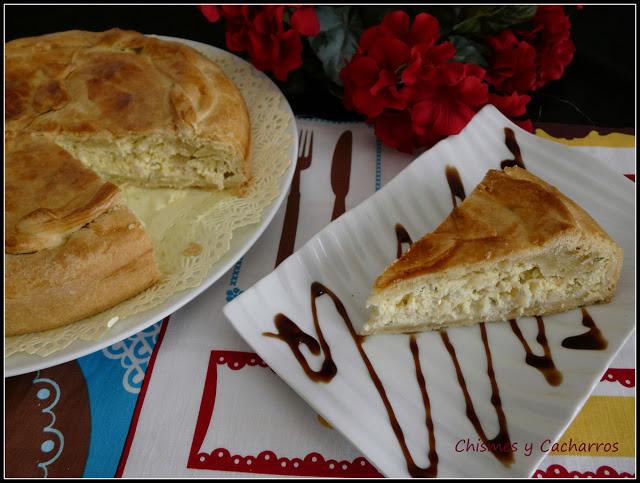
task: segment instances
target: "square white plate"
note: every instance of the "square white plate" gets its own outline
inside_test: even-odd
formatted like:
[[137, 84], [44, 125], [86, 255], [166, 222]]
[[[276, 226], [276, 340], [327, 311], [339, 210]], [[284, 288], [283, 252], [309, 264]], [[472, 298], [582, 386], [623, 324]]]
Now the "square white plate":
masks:
[[[312, 282], [321, 282], [339, 297], [356, 329], [369, 318], [365, 303], [374, 280], [396, 256], [395, 223], [402, 223], [414, 240], [435, 228], [453, 208], [444, 166], [457, 167], [467, 194], [473, 190], [489, 169], [499, 169], [501, 160], [514, 158], [505, 144], [505, 126], [514, 130], [527, 169], [561, 190], [587, 210], [626, 251], [618, 292], [611, 303], [587, 308], [609, 345], [605, 350], [573, 350], [561, 346], [564, 338], [586, 332], [580, 310], [543, 318], [552, 359], [564, 378], [559, 386], [548, 385], [541, 372], [525, 363], [525, 351], [508, 322], [486, 324], [488, 343], [515, 461], [507, 468], [491, 452], [483, 451], [480, 437], [467, 416], [465, 401], [451, 356], [437, 332], [418, 334], [417, 344], [431, 408], [439, 477], [530, 477], [546, 453], [577, 414], [608, 365], [634, 327], [635, 281], [634, 184], [599, 161], [562, 145], [547, 141], [525, 132], [505, 118], [491, 105], [480, 111], [459, 135], [450, 137], [423, 154], [382, 189], [326, 227], [264, 279], [225, 306], [224, 312], [235, 328], [275, 372], [328, 421], [354, 443], [379, 470], [390, 477], [409, 477], [408, 466], [381, 396], [344, 321], [328, 294], [317, 298], [318, 322], [338, 370], [331, 382], [315, 383], [307, 376], [286, 342], [262, 334], [276, 331], [273, 317], [282, 312], [315, 340], [319, 338], [312, 319], [310, 289]], [[369, 336], [362, 345], [387, 395], [416, 466], [428, 467], [429, 435], [425, 422], [425, 408], [407, 335]], [[473, 406], [489, 440], [498, 433], [498, 415], [492, 403], [488, 365], [479, 325], [448, 330]], [[536, 342], [537, 322], [531, 317], [517, 322], [533, 352], [542, 355], [542, 347]], [[312, 369], [318, 369], [324, 359], [301, 344], [300, 350]]]

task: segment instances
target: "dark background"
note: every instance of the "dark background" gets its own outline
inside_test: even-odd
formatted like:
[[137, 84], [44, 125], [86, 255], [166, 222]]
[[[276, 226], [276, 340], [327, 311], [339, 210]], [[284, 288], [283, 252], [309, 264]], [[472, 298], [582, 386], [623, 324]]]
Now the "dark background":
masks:
[[[576, 53], [563, 78], [549, 83], [533, 95], [528, 114], [534, 122], [565, 123], [623, 128], [635, 127], [635, 22], [636, 14], [634, 5], [618, 6], [585, 6], [580, 12], [573, 6], [564, 7], [572, 22], [572, 38], [576, 46]], [[5, 6], [5, 42], [16, 38], [72, 29], [100, 31], [115, 27], [191, 39], [224, 48], [224, 32], [222, 23], [210, 24], [195, 6], [167, 6], [157, 5], [135, 6], [24, 6]], [[306, 79], [304, 91], [295, 92], [281, 84], [296, 114], [321, 117], [338, 120], [351, 120], [360, 119], [356, 114], [346, 110], [339, 99], [330, 93], [328, 82], [322, 79]]]

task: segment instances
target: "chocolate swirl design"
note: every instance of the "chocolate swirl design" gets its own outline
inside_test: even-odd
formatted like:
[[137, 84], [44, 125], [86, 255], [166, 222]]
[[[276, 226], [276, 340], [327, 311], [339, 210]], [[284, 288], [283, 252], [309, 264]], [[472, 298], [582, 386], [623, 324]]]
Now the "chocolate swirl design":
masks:
[[608, 342], [599, 329], [591, 316], [584, 307], [581, 308], [582, 316], [582, 324], [589, 329], [587, 332], [580, 335], [568, 337], [563, 340], [561, 344], [564, 348], [583, 350], [605, 350], [608, 346]]
[[403, 251], [403, 244], [407, 244], [410, 246], [413, 242], [409, 234], [403, 225], [398, 222], [395, 226], [395, 230], [397, 241], [397, 245], [396, 258], [398, 258], [402, 255]]
[[[316, 303], [317, 298], [323, 295], [329, 296], [332, 300], [336, 309], [346, 326], [355, 344], [359, 354], [384, 405], [394, 433], [401, 447], [407, 466], [408, 473], [414, 477], [433, 477], [437, 475], [438, 456], [436, 450], [435, 436], [430, 404], [424, 375], [421, 369], [418, 346], [414, 335], [410, 336], [409, 344], [414, 360], [417, 381], [420, 387], [426, 416], [426, 424], [429, 436], [429, 466], [425, 468], [419, 466], [415, 463], [407, 445], [404, 434], [382, 383], [364, 349], [363, 344], [367, 338], [356, 333], [352, 322], [344, 305], [334, 292], [319, 282], [313, 282], [311, 286], [311, 308], [315, 326], [320, 342], [308, 334], [304, 333], [294, 322], [282, 314], [277, 314], [275, 320], [278, 333], [264, 332], [265, 336], [278, 338], [288, 344], [305, 373], [313, 382], [330, 382], [337, 373], [337, 369], [332, 359], [329, 347], [323, 335], [318, 322]], [[300, 342], [306, 345], [314, 355], [319, 354], [321, 347], [325, 358], [320, 371], [313, 371], [299, 349]]]
[[542, 373], [549, 385], [553, 386], [557, 386], [561, 384], [563, 379], [562, 373], [556, 367], [552, 358], [551, 351], [546, 336], [543, 317], [536, 316], [538, 330], [538, 334], [536, 338], [537, 342], [542, 346], [544, 355], [540, 356], [533, 353], [528, 343], [524, 337], [515, 318], [509, 321], [513, 332], [521, 343], [526, 352], [525, 361], [528, 365], [537, 369]]
[[[315, 281], [311, 286], [311, 306], [314, 325], [319, 341], [310, 335], [301, 330], [298, 325], [286, 316], [280, 313], [275, 316], [274, 322], [278, 333], [264, 332], [264, 336], [277, 338], [283, 341], [288, 345], [307, 376], [313, 381], [326, 383], [330, 382], [337, 373], [337, 368], [332, 358], [330, 347], [324, 337], [318, 320], [316, 300], [326, 292], [326, 287]], [[306, 345], [313, 355], [319, 355], [321, 349], [324, 356], [324, 360], [319, 371], [313, 370], [299, 348], [300, 344]], [[349, 319], [344, 307], [337, 297], [332, 297], [336, 308], [345, 321]]]
[[484, 430], [475, 410], [474, 405], [467, 388], [465, 379], [453, 345], [450, 341], [446, 329], [440, 332], [441, 338], [453, 362], [459, 384], [465, 398], [466, 415], [472, 424], [478, 435], [491, 453], [504, 465], [508, 467], [514, 462], [514, 456], [506, 419], [501, 400], [500, 393], [492, 363], [492, 357], [487, 335], [485, 323], [479, 323], [480, 330], [487, 361], [487, 371], [492, 389], [491, 402], [498, 416], [499, 432], [494, 438], [489, 439]]
[[503, 160], [500, 164], [501, 168], [512, 167], [517, 166], [523, 169], [526, 169], [521, 153], [520, 147], [516, 140], [514, 131], [511, 129], [506, 127], [504, 128], [505, 138], [505, 143], [510, 152], [513, 154], [514, 158], [512, 159]]

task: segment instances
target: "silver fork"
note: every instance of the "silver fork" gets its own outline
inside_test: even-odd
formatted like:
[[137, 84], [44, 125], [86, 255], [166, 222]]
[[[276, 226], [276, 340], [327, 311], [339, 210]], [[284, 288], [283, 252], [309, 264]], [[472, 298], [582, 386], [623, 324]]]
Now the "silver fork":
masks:
[[282, 261], [293, 253], [295, 244], [301, 195], [300, 194], [300, 182], [301, 172], [311, 166], [313, 151], [313, 131], [301, 131], [299, 135], [298, 152], [297, 163], [288, 197], [283, 226], [275, 266], [277, 267]]

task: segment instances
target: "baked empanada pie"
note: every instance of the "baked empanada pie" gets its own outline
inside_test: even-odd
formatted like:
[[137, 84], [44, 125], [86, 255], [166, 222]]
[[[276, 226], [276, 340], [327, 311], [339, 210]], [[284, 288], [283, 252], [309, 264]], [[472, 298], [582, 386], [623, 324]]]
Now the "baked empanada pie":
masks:
[[585, 210], [555, 188], [524, 169], [513, 167], [503, 171], [491, 170], [476, 188], [435, 230], [413, 244], [407, 252], [391, 264], [376, 280], [367, 305], [371, 310], [371, 317], [362, 330], [363, 334], [434, 330], [486, 321], [496, 321], [565, 311], [585, 305], [610, 301], [615, 291], [623, 260], [623, 251]]
[[250, 179], [250, 123], [247, 108], [238, 88], [215, 63], [188, 46], [113, 28], [105, 32], [71, 31], [15, 40], [5, 44], [5, 335], [14, 335], [60, 327], [103, 311], [145, 290], [160, 279], [151, 241], [140, 220], [125, 205], [117, 184], [126, 182], [146, 187], [199, 188], [217, 190], [240, 187]]
[[100, 177], [63, 149], [45, 139], [15, 138], [6, 145], [5, 176], [5, 334], [10, 336], [55, 328], [91, 316], [135, 295], [158, 281], [160, 277], [155, 261], [152, 243], [140, 221], [123, 203], [119, 188]]

